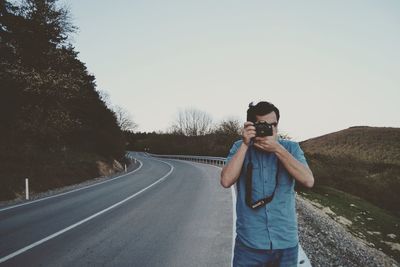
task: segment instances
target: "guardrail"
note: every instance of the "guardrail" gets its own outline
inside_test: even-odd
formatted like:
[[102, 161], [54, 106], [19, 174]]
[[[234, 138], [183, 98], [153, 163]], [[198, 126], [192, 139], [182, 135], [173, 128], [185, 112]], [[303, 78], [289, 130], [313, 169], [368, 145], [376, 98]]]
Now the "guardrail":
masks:
[[226, 158], [220, 157], [199, 156], [187, 155], [163, 155], [147, 153], [146, 154], [153, 157], [165, 158], [172, 159], [185, 160], [202, 163], [209, 164], [211, 164], [219, 166], [224, 166], [226, 163]]

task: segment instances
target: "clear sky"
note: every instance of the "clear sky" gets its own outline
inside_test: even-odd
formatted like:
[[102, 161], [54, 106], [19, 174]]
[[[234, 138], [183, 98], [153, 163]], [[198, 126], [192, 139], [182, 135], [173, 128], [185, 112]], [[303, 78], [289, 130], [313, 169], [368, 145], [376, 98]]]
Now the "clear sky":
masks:
[[96, 77], [98, 89], [107, 91], [112, 102], [129, 110], [140, 131], [166, 130], [175, 118], [179, 109], [192, 107], [208, 112], [216, 122], [227, 117], [235, 117], [244, 122], [248, 103], [254, 100], [266, 100], [275, 104], [281, 111], [280, 129], [299, 141], [358, 125], [400, 127], [400, 1], [339, 0], [331, 1], [274, 1], [258, 0], [202, 1], [104, 0], [65, 0], [70, 9], [73, 22], [80, 30], [73, 36], [72, 43], [80, 53], [79, 57]]

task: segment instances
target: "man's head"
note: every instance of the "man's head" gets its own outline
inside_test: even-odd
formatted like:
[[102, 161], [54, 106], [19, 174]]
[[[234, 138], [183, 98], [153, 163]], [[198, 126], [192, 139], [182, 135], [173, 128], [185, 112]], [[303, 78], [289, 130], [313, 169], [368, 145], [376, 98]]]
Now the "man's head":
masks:
[[[255, 105], [252, 103], [249, 104], [249, 108], [247, 112], [247, 121], [255, 123], [256, 131], [257, 131], [257, 136], [263, 137], [262, 136], [277, 135], [277, 125], [280, 117], [279, 110], [271, 103], [263, 101]], [[267, 122], [267, 124], [264, 123]]]
[[[268, 122], [269, 123], [279, 122], [280, 114], [278, 108], [273, 105], [272, 103], [264, 101], [260, 101], [262, 102], [259, 102], [255, 105], [253, 105], [253, 102], [249, 104], [249, 107], [247, 111], [247, 121], [253, 122], [254, 123], [257, 121], [264, 120]], [[268, 120], [262, 119], [260, 118], [268, 118]]]

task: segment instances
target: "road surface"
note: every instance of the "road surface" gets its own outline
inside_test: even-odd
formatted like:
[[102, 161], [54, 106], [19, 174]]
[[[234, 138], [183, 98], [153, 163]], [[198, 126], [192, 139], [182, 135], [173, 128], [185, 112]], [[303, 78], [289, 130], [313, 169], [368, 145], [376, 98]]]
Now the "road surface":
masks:
[[230, 266], [232, 255], [232, 230], [233, 225], [232, 194], [230, 189], [225, 189], [219, 185], [219, 168], [210, 165], [165, 159], [159, 160], [140, 153], [131, 154], [141, 162], [140, 167], [133, 172], [101, 184], [28, 204], [0, 210], [0, 266], [188, 266]]

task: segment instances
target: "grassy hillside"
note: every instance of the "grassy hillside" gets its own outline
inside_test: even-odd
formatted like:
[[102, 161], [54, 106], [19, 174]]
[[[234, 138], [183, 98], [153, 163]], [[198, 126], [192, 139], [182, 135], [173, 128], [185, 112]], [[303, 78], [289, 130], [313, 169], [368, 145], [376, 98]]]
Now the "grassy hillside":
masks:
[[367, 200], [382, 208], [388, 210], [393, 214], [400, 217], [400, 132], [400, 128], [366, 127], [354, 127], [308, 140], [301, 143], [301, 146], [306, 154], [307, 158], [312, 169], [316, 180], [315, 186], [329, 186], [357, 196]]
[[378, 127], [356, 126], [340, 131], [307, 140], [301, 143], [303, 149], [309, 154], [320, 154], [330, 156], [334, 156], [351, 157], [368, 162], [393, 164], [400, 165], [400, 128]]

